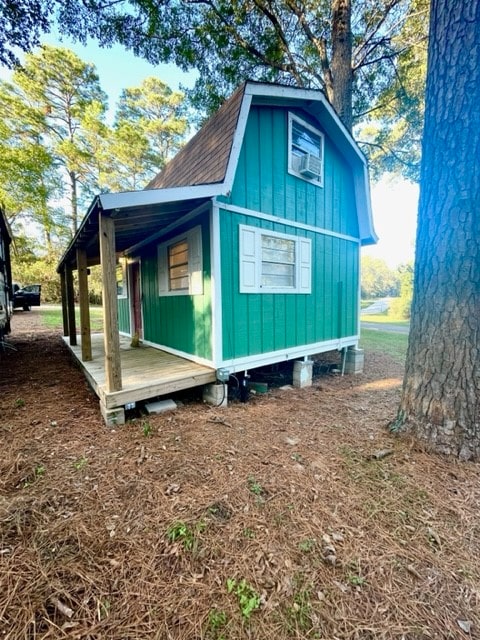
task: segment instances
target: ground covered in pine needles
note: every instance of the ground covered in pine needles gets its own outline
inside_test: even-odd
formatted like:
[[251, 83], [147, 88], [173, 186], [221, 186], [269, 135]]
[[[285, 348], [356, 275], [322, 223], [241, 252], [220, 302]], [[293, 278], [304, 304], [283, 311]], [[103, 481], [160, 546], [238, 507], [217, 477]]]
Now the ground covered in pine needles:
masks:
[[40, 327], [38, 312], [15, 314], [9, 349], [0, 356], [0, 638], [11, 640], [57, 639], [276, 640], [291, 638], [335, 640], [480, 638], [480, 466], [437, 457], [389, 433], [387, 423], [394, 418], [401, 383], [402, 367], [380, 353], [367, 353], [365, 374], [356, 376], [322, 375], [309, 390], [274, 389], [245, 403], [232, 403], [225, 409], [215, 409], [187, 397], [176, 411], [157, 416], [139, 417], [112, 431], [103, 425], [96, 400], [59, 336]]

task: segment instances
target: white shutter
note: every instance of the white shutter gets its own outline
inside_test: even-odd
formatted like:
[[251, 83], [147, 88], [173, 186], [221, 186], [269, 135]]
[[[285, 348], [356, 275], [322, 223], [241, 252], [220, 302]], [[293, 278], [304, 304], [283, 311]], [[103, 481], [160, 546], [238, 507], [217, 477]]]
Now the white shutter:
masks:
[[257, 262], [256, 258], [257, 246], [257, 233], [255, 229], [246, 227], [240, 225], [239, 229], [240, 239], [240, 293], [247, 293], [256, 292], [258, 288], [257, 275]]
[[298, 270], [299, 282], [298, 293], [311, 293], [312, 285], [311, 286], [312, 272], [312, 262], [311, 239], [298, 239], [298, 251], [299, 255]]
[[190, 279], [189, 288], [189, 293], [192, 295], [196, 295], [203, 294], [203, 266], [202, 245], [201, 226], [198, 226], [189, 231], [187, 238], [188, 244], [188, 266]]
[[167, 251], [167, 245], [163, 244], [158, 246], [157, 256], [158, 270], [158, 275], [159, 295], [163, 295], [168, 293], [169, 289], [168, 284], [168, 274]]

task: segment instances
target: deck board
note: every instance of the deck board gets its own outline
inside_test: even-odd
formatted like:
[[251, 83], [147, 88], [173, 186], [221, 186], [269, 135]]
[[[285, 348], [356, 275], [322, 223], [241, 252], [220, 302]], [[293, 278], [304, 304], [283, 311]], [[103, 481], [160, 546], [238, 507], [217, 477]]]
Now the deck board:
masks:
[[81, 339], [78, 335], [78, 345], [71, 347], [67, 337], [63, 339], [75, 357], [96, 394], [109, 410], [131, 403], [214, 382], [216, 378], [214, 369], [144, 344], [134, 348], [130, 344], [130, 338], [120, 336], [120, 346], [122, 377], [122, 390], [108, 393], [105, 389], [105, 358], [103, 334], [92, 334], [92, 360], [87, 362], [81, 361]]

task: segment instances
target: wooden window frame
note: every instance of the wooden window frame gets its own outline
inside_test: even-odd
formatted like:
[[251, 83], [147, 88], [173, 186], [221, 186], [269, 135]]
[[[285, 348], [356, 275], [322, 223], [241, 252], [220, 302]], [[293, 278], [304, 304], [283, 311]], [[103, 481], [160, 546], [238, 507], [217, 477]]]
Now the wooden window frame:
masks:
[[[203, 264], [202, 241], [202, 227], [198, 225], [185, 233], [177, 236], [166, 242], [159, 244], [157, 249], [158, 271], [159, 296], [199, 295], [203, 294]], [[171, 289], [170, 280], [169, 249], [183, 242], [187, 242], [188, 258], [188, 288], [176, 289]]]

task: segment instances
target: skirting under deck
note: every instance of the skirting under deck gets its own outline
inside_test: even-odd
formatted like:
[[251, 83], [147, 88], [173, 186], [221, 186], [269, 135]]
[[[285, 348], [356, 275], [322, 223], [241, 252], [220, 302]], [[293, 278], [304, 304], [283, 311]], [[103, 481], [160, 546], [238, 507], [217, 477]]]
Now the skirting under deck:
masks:
[[92, 360], [87, 362], [81, 361], [81, 337], [77, 336], [79, 344], [75, 346], [70, 346], [68, 337], [63, 339], [79, 363], [88, 381], [106, 409], [114, 409], [132, 403], [190, 388], [215, 382], [216, 374], [214, 369], [193, 362], [150, 346], [131, 347], [130, 338], [120, 337], [122, 384], [122, 390], [107, 393], [105, 389], [105, 355], [103, 334], [92, 334]]

